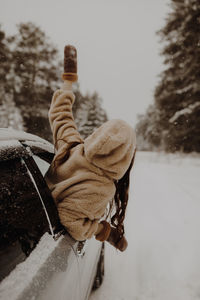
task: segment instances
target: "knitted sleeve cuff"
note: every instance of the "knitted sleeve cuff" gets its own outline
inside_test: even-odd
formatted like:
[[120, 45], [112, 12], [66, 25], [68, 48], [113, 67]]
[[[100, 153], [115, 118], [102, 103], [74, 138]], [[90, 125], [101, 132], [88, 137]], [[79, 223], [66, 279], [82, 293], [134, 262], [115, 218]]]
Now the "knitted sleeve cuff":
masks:
[[109, 236], [111, 231], [111, 228], [109, 223], [105, 221], [102, 221], [101, 224], [103, 225], [103, 229], [96, 235], [96, 239], [102, 242], [108, 239]]
[[64, 80], [68, 80], [69, 81], [74, 82], [78, 81], [78, 75], [75, 73], [63, 73], [62, 76], [63, 81]]

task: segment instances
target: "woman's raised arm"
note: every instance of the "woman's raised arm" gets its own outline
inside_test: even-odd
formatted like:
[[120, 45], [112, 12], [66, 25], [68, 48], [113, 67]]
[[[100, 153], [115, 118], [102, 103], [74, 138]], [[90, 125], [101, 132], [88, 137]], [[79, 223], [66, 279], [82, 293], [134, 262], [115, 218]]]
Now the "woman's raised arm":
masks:
[[56, 149], [57, 151], [61, 147], [66, 143], [70, 144], [75, 142], [82, 143], [84, 142], [80, 135], [77, 129], [73, 116], [72, 110], [72, 106], [75, 100], [75, 97], [70, 87], [69, 90], [65, 84], [62, 89], [58, 90], [53, 94], [51, 105], [49, 112], [49, 117], [50, 125], [52, 130], [54, 143]]

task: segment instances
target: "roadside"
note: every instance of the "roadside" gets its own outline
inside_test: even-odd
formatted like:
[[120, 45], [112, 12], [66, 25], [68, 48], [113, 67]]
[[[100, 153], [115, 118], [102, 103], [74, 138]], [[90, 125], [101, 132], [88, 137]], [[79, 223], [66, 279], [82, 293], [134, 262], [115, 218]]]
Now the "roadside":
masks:
[[199, 228], [200, 226], [200, 200], [199, 196], [200, 186], [200, 178], [199, 174], [200, 158], [198, 155], [189, 156], [171, 155], [160, 155], [153, 153], [138, 152], [135, 167], [132, 173], [132, 180], [126, 225], [126, 232], [129, 243], [129, 247], [125, 253], [119, 253], [114, 249], [107, 245], [106, 250], [106, 269], [105, 279], [102, 287], [91, 295], [90, 300], [98, 300], [102, 299], [109, 300], [115, 299], [134, 300], [192, 300], [199, 299], [200, 291], [200, 285], [199, 281], [200, 273], [200, 262], [199, 258], [200, 246]]

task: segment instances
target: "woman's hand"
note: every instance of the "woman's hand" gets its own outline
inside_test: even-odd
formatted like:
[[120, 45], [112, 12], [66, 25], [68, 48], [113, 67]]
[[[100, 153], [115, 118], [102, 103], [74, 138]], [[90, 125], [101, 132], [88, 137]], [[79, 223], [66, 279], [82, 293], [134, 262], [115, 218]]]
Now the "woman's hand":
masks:
[[108, 242], [112, 245], [117, 249], [121, 251], [121, 252], [125, 251], [128, 245], [128, 243], [125, 237], [123, 235], [120, 239], [120, 236], [116, 228], [112, 227], [111, 226], [111, 231], [109, 236], [107, 240], [107, 242]]
[[120, 237], [119, 233], [116, 228], [112, 227], [111, 227], [109, 223], [105, 221], [102, 221], [99, 225], [97, 231], [95, 235], [97, 240], [102, 241], [100, 242], [106, 241], [108, 242], [117, 249], [121, 251], [121, 252], [125, 251], [128, 245], [128, 243], [125, 237], [124, 236]]
[[67, 80], [72, 82], [76, 82], [78, 80], [77, 69], [77, 51], [75, 47], [71, 45], [66, 45], [64, 49], [64, 73], [62, 74], [62, 78], [64, 81]]

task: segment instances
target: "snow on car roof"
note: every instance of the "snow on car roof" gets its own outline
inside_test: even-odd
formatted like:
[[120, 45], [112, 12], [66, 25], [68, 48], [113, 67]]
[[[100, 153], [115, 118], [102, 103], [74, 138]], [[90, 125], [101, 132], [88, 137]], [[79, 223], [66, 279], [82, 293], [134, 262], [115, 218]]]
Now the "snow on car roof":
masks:
[[23, 144], [28, 146], [32, 149], [35, 149], [47, 151], [51, 153], [54, 153], [54, 148], [52, 144], [45, 140], [35, 135], [31, 134], [25, 132], [7, 128], [0, 128], [0, 160], [5, 160], [17, 157], [20, 157], [21, 155], [25, 155], [27, 154], [25, 150], [25, 149], [20, 142], [23, 142]]
[[0, 139], [0, 161], [3, 161], [20, 157], [21, 156], [26, 156], [27, 154], [25, 147], [22, 147], [22, 146], [19, 141], [15, 140], [1, 141]]
[[4, 140], [5, 141], [12, 140], [29, 141], [36, 141], [44, 143], [48, 143], [47, 141], [41, 138], [40, 137], [33, 134], [28, 133], [23, 131], [20, 131], [8, 128], [0, 128], [0, 141]]
[[51, 153], [54, 153], [54, 149], [53, 145], [49, 143], [45, 143], [30, 141], [26, 141], [22, 144], [24, 144], [28, 146], [33, 150], [34, 149], [41, 149], [39, 150], [44, 149], [42, 150], [47, 151]]

